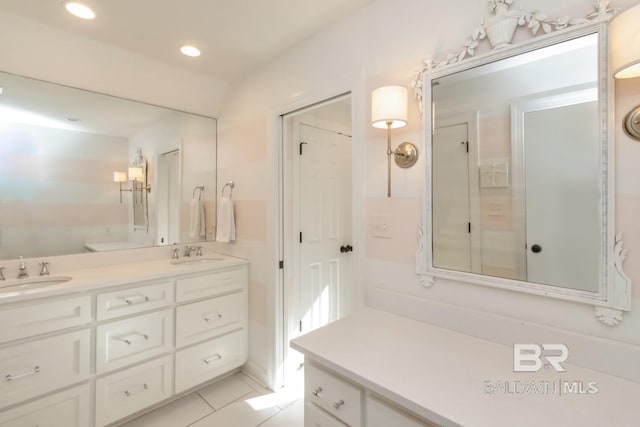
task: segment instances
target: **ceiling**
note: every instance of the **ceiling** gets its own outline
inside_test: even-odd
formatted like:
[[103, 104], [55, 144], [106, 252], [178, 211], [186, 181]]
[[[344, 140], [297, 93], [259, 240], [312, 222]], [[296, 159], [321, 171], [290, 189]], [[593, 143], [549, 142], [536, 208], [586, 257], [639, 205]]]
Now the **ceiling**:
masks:
[[[233, 81], [246, 75], [253, 69], [298, 43], [345, 17], [374, 0], [81, 0], [96, 12], [96, 19], [87, 21], [71, 16], [62, 6], [62, 0], [0, 0], [0, 9], [32, 19], [81, 36], [97, 40], [153, 58], [212, 76], [225, 81]], [[186, 44], [193, 44], [202, 51], [202, 56], [196, 58], [186, 57], [179, 52], [179, 48]]]

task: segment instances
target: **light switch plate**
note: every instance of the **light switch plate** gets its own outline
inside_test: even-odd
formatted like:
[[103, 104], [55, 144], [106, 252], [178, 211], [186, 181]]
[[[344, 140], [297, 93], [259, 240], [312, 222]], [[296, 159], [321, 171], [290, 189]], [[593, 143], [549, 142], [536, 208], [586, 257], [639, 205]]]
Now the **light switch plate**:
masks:
[[384, 238], [391, 239], [391, 230], [390, 223], [391, 217], [388, 215], [376, 215], [371, 217], [371, 236], [375, 238]]

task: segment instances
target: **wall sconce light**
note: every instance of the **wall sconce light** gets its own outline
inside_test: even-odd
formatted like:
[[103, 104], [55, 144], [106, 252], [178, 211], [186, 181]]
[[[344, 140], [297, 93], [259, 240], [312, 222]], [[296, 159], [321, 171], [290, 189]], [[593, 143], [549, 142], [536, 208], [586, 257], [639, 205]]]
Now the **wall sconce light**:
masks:
[[[140, 191], [141, 193], [146, 190], [147, 194], [151, 192], [151, 186], [147, 184], [146, 167], [146, 163], [141, 153], [141, 149], [138, 148], [136, 158], [132, 165], [128, 167], [128, 172], [124, 172], [114, 171], [114, 176], [113, 181], [119, 183], [120, 187], [120, 202], [122, 205], [122, 192], [127, 192]], [[131, 181], [131, 188], [122, 188], [122, 182]], [[137, 184], [139, 181], [140, 185]]]
[[418, 151], [416, 146], [410, 142], [402, 142], [395, 150], [391, 150], [391, 129], [405, 126], [407, 122], [408, 97], [406, 87], [400, 86], [385, 86], [377, 89], [372, 92], [372, 108], [371, 119], [373, 127], [378, 128], [387, 129], [387, 152], [388, 160], [387, 170], [388, 174], [387, 185], [387, 197], [391, 197], [391, 157], [393, 155], [396, 165], [402, 168], [410, 168], [417, 162], [418, 156]]
[[[614, 17], [609, 26], [611, 43], [611, 62], [614, 78], [619, 79], [635, 78], [640, 77], [640, 27], [637, 22], [640, 22], [640, 5], [636, 5]], [[636, 140], [640, 141], [640, 105], [629, 112], [626, 116], [623, 123], [623, 127], [628, 136]]]

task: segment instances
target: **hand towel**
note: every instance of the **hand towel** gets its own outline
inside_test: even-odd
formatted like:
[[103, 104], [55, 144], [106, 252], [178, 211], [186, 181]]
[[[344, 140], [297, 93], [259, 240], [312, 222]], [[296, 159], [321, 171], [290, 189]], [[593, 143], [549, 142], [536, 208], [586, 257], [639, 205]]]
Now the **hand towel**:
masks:
[[190, 212], [190, 220], [189, 237], [193, 240], [198, 240], [206, 236], [205, 218], [204, 207], [203, 203], [199, 200], [194, 199], [191, 201]]
[[216, 241], [225, 242], [235, 241], [235, 225], [233, 201], [229, 198], [223, 196], [219, 198], [218, 203], [217, 228], [216, 231]]

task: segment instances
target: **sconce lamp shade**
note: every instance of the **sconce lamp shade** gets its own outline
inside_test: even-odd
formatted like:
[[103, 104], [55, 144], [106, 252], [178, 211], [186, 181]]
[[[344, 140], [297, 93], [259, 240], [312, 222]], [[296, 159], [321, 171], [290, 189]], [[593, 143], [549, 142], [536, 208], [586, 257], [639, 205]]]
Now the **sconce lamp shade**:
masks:
[[114, 176], [113, 181], [115, 182], [119, 182], [119, 183], [128, 181], [127, 180], [127, 176], [126, 172], [122, 172], [114, 171], [113, 176]]
[[640, 77], [640, 4], [624, 11], [612, 19], [609, 27], [611, 43], [611, 63], [614, 77], [620, 79]]
[[376, 128], [398, 128], [407, 125], [407, 117], [408, 101], [407, 88], [403, 86], [385, 86], [377, 89], [372, 92], [372, 114], [371, 116], [372, 126]]
[[143, 178], [143, 168], [139, 166], [130, 166], [128, 169], [129, 180], [142, 180]]

